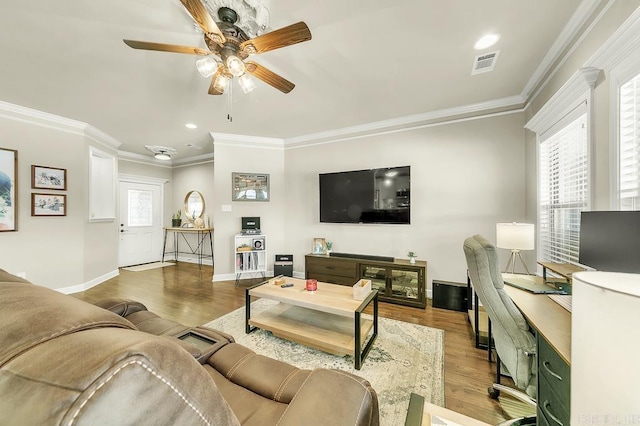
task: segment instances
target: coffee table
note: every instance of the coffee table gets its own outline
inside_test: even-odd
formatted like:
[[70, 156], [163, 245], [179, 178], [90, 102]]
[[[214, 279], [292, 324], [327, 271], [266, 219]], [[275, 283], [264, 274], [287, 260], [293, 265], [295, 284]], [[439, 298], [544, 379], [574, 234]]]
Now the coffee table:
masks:
[[[246, 289], [246, 316], [245, 321], [246, 334], [259, 328], [270, 331], [276, 336], [341, 356], [350, 355], [354, 357], [355, 368], [359, 370], [378, 334], [378, 293], [375, 289], [363, 300], [357, 300], [353, 298], [351, 287], [321, 282], [317, 282], [317, 290], [313, 292], [305, 291], [305, 280], [287, 277], [283, 277], [286, 283], [294, 284], [286, 289], [275, 283], [279, 276]], [[262, 298], [281, 302], [256, 315], [251, 314], [251, 297]], [[364, 311], [372, 304], [372, 313], [363, 315]], [[367, 343], [363, 345], [368, 336]]]

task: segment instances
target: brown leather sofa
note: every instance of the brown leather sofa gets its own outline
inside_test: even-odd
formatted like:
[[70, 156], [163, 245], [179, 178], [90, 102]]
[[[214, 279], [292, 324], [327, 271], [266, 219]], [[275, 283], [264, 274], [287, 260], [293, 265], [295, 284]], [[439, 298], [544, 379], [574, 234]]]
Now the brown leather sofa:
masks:
[[[29, 282], [0, 270], [0, 423], [14, 425], [74, 424], [233, 425], [379, 425], [377, 395], [366, 380], [339, 370], [302, 370], [281, 362], [261, 356], [234, 342], [232, 336], [202, 327], [189, 328], [151, 313], [142, 304], [116, 299], [102, 301], [99, 307]], [[193, 345], [179, 337], [191, 333], [216, 343]]]

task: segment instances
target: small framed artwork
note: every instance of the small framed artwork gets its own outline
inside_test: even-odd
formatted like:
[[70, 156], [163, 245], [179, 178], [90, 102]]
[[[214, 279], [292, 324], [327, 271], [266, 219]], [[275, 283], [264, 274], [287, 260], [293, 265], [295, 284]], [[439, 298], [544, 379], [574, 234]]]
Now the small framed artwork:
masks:
[[17, 231], [17, 218], [18, 214], [17, 205], [17, 150], [0, 148], [0, 231]]
[[31, 166], [32, 172], [32, 188], [35, 189], [62, 190], [66, 190], [66, 169], [57, 168], [34, 165]]
[[232, 172], [232, 201], [270, 201], [269, 174], [253, 173], [242, 173]]
[[326, 238], [314, 238], [313, 243], [313, 249], [312, 253], [315, 254], [326, 254], [327, 252]]
[[33, 216], [66, 216], [66, 195], [52, 194], [32, 193], [31, 214]]

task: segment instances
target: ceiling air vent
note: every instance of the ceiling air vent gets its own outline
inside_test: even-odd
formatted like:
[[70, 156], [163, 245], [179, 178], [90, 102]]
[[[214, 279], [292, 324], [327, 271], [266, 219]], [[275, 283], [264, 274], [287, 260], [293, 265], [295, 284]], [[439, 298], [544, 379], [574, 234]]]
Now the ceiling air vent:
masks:
[[479, 74], [481, 73], [493, 71], [496, 62], [500, 51], [496, 51], [487, 53], [476, 56], [474, 59], [471, 75]]

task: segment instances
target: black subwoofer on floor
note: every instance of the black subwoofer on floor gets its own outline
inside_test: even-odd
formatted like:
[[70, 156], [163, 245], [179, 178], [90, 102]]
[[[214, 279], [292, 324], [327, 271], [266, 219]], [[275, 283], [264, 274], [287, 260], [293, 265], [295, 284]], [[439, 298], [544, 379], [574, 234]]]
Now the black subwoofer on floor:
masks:
[[293, 255], [275, 254], [274, 271], [274, 276], [282, 275], [286, 276], [293, 277]]
[[467, 284], [451, 282], [434, 280], [432, 281], [433, 289], [433, 307], [465, 312], [467, 311], [468, 291]]

